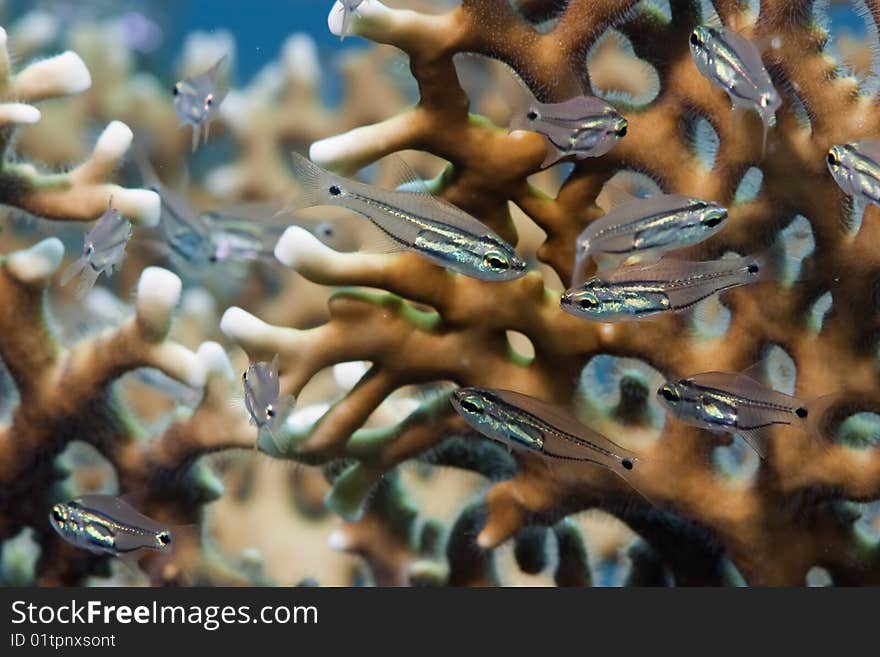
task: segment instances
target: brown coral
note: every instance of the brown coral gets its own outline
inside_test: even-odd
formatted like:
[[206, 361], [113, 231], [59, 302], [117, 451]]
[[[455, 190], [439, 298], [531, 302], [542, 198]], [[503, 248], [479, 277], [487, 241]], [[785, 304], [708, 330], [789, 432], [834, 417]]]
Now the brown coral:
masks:
[[[421, 94], [418, 104], [396, 117], [312, 145], [312, 158], [347, 174], [388, 154], [407, 149], [425, 150], [451, 162], [442, 179], [442, 195], [513, 239], [508, 202], [513, 202], [547, 234], [536, 255], [565, 281], [570, 278], [575, 236], [602, 213], [594, 202], [608, 178], [623, 169], [648, 173], [664, 188], [717, 201], [731, 207], [728, 229], [686, 255], [709, 259], [730, 250], [751, 254], [765, 249], [797, 214], [808, 218], [816, 252], [805, 261], [806, 281], [790, 288], [770, 282], [725, 294], [732, 321], [720, 337], [701, 337], [682, 316], [646, 324], [595, 325], [566, 316], [558, 307], [559, 290], [548, 287], [537, 271], [511, 283], [482, 283], [440, 270], [413, 255], [383, 256], [332, 253], [303, 234], [289, 235], [287, 261], [306, 278], [325, 285], [379, 287], [386, 294], [342, 290], [330, 300], [330, 321], [308, 331], [270, 327], [236, 310], [227, 313], [222, 328], [257, 359], [280, 353], [285, 390], [297, 394], [318, 371], [337, 362], [368, 359], [373, 365], [357, 385], [307, 432], [292, 432], [285, 456], [316, 464], [344, 457], [355, 462], [337, 479], [328, 501], [343, 514], [354, 515], [370, 487], [396, 464], [425, 452], [464, 428], [443, 400], [431, 404], [380, 436], [358, 430], [387, 396], [406, 384], [451, 380], [459, 384], [517, 389], [567, 406], [574, 403], [579, 372], [598, 354], [639, 358], [670, 378], [713, 369], [741, 370], [774, 346], [781, 347], [797, 364], [797, 394], [805, 398], [840, 390], [841, 398], [824, 423], [829, 434], [852, 412], [877, 410], [878, 392], [874, 282], [878, 265], [872, 245], [878, 229], [872, 209], [857, 235], [847, 228], [847, 203], [823, 165], [829, 145], [877, 134], [877, 107], [823, 55], [825, 32], [811, 23], [808, 1], [764, 2], [757, 18], [735, 0], [713, 2], [723, 22], [751, 36], [779, 38], [764, 58], [785, 101], [762, 158], [760, 121], [749, 113], [732, 118], [726, 95], [697, 73], [688, 52], [687, 35], [702, 19], [698, 2], [670, 0], [671, 20], [635, 1], [569, 1], [551, 29], [540, 34], [522, 16], [553, 14], [551, 2], [520, 3], [521, 16], [506, 0], [465, 0], [459, 8], [438, 15], [391, 9], [367, 0], [352, 25], [356, 33], [406, 51]], [[874, 447], [859, 449], [837, 442], [823, 449], [811, 436], [782, 428], [775, 432], [770, 455], [752, 479], [732, 487], [712, 462], [718, 438], [667, 418], [660, 436], [651, 440], [649, 426], [606, 421], [602, 429], [646, 458], [642, 486], [662, 513], [633, 498], [619, 479], [590, 465], [547, 465], [538, 458], [519, 455], [513, 479], [496, 483], [487, 494], [488, 518], [478, 540], [482, 547], [496, 546], [533, 521], [548, 522], [585, 508], [598, 507], [619, 515], [652, 546], [681, 583], [721, 581], [720, 558], [725, 553], [750, 584], [801, 584], [812, 565], [825, 567], [837, 583], [876, 582], [880, 571], [877, 547], [864, 543], [840, 508], [841, 500], [872, 500], [880, 496], [880, 452]], [[560, 99], [589, 87], [586, 54], [611, 25], [631, 41], [636, 55], [654, 67], [662, 84], [658, 95], [648, 106], [628, 109], [629, 134], [607, 157], [577, 162], [553, 199], [528, 184], [545, 155], [539, 135], [504, 131], [470, 114], [452, 59], [459, 52], [477, 52], [509, 63], [546, 100]], [[720, 143], [712, 168], [704, 166], [690, 144], [687, 131], [697, 116], [709, 122]], [[753, 201], [733, 203], [739, 184], [749, 167], [760, 167], [764, 182]], [[524, 333], [535, 348], [531, 363], [512, 355], [506, 331]], [[817, 330], [809, 320], [816, 300], [830, 290], [834, 308]], [[697, 557], [687, 564], [679, 554], [689, 540]], [[868, 2], [876, 20], [880, 9]]]

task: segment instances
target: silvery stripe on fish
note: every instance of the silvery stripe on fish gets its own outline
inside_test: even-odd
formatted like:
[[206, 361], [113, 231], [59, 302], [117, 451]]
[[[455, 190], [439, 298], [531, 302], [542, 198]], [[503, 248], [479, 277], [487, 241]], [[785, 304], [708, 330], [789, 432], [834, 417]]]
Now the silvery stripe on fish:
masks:
[[827, 165], [834, 179], [841, 189], [859, 205], [871, 204], [880, 205], [880, 140], [866, 139], [860, 141], [832, 146], [827, 155]]
[[771, 278], [776, 272], [768, 256], [728, 258], [704, 262], [686, 261], [668, 257], [653, 265], [623, 267], [605, 276], [592, 277], [581, 286], [567, 290], [560, 301], [562, 309], [575, 316], [596, 321], [608, 322], [632, 320], [668, 312], [680, 312], [691, 308], [704, 299], [729, 289]]
[[530, 98], [527, 106], [514, 108], [509, 125], [510, 130], [526, 130], [538, 133], [545, 137], [550, 148], [542, 166], [546, 167], [562, 158], [572, 155], [578, 159], [601, 156], [607, 153], [627, 131], [627, 120], [612, 106], [599, 98], [583, 95], [558, 103], [542, 103], [536, 100], [529, 90], [523, 85]]
[[763, 63], [760, 52], [754, 43], [733, 31], [722, 27], [699, 26], [694, 29], [689, 38], [691, 52], [696, 65], [701, 74], [726, 92], [735, 108], [746, 107], [757, 110], [764, 126], [764, 144], [769, 127], [775, 125], [775, 113], [781, 105], [781, 100]]
[[678, 418], [689, 424], [715, 431], [740, 434], [762, 457], [766, 457], [766, 445], [767, 431], [778, 425], [796, 425], [805, 426], [810, 416], [806, 403], [795, 397], [774, 390], [743, 374], [719, 372], [708, 372], [664, 384], [657, 392], [658, 399]]
[[126, 502], [116, 497], [107, 495], [86, 495], [73, 500], [54, 505], [49, 515], [50, 524], [63, 539], [76, 546], [97, 553], [103, 553], [120, 556], [146, 550], [164, 551], [170, 549], [172, 542], [172, 533], [168, 528], [140, 513]]
[[634, 454], [584, 425], [560, 408], [532, 397], [511, 391], [476, 388], [460, 388], [453, 393], [452, 405], [472, 427], [481, 433], [510, 447], [535, 452], [554, 459], [588, 461], [601, 465], [621, 474], [632, 470], [638, 459]]
[[527, 265], [516, 254], [513, 248], [483, 223], [460, 209], [427, 193], [390, 191], [339, 176], [324, 170], [299, 154], [293, 153], [294, 168], [303, 188], [302, 193], [294, 205], [299, 208], [327, 205], [341, 206], [367, 217], [385, 236], [390, 250], [412, 250], [440, 265], [480, 280], [493, 281], [513, 280], [525, 274]]
[[576, 240], [576, 255], [573, 284], [582, 282], [587, 258], [591, 256], [600, 260], [600, 265], [618, 264], [629, 256], [656, 254], [697, 244], [714, 235], [723, 225], [727, 217], [727, 210], [717, 204], [700, 199], [676, 194], [663, 194], [645, 198], [632, 197], [586, 227]]

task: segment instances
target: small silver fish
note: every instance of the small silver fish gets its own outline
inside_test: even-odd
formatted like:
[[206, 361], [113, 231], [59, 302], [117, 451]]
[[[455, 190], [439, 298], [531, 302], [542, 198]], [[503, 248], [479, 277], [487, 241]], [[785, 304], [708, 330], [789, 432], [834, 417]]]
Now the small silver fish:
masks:
[[[233, 264], [272, 258], [274, 245], [286, 227], [276, 223], [269, 223], [276, 208], [259, 203], [240, 206], [227, 213], [216, 211], [201, 214], [184, 198], [163, 185], [147, 159], [139, 154], [138, 161], [145, 187], [158, 194], [161, 201], [161, 213], [159, 227], [163, 240], [157, 247], [165, 255], [170, 256], [177, 266], [189, 275], [196, 277], [203, 275], [214, 265], [228, 263]], [[259, 215], [267, 221], [248, 220], [247, 215]]]
[[704, 26], [695, 27], [689, 38], [691, 54], [700, 73], [727, 93], [735, 110], [742, 108], [754, 108], [759, 114], [764, 127], [762, 153], [765, 147], [768, 129], [776, 124], [776, 112], [781, 105], [781, 100], [763, 63], [759, 49], [755, 44], [734, 31], [721, 27]]
[[575, 264], [572, 285], [577, 285], [583, 281], [587, 258], [592, 255], [601, 271], [617, 267], [628, 258], [636, 256], [647, 262], [654, 261], [664, 252], [697, 244], [709, 238], [720, 230], [727, 218], [727, 209], [712, 202], [676, 194], [662, 194], [645, 198], [634, 197], [619, 189], [618, 194], [621, 203], [597, 220], [588, 225], [577, 238]]
[[294, 406], [293, 397], [280, 398], [280, 389], [278, 365], [278, 356], [276, 355], [271, 362], [262, 362], [252, 363], [243, 374], [244, 397], [245, 405], [250, 415], [251, 423], [257, 426], [261, 429], [265, 427], [274, 436], [274, 430], [280, 422], [284, 421]]
[[340, 41], [344, 40], [349, 33], [352, 16], [360, 5], [362, 4], [363, 0], [338, 0], [341, 10], [343, 14], [342, 25], [340, 33]]
[[776, 426], [797, 426], [820, 436], [818, 428], [824, 409], [830, 402], [831, 396], [822, 397], [809, 403], [768, 387], [747, 375], [739, 373], [710, 372], [698, 374], [675, 382], [668, 382], [657, 390], [658, 400], [674, 415], [688, 424], [714, 431], [741, 435], [762, 458], [766, 457], [770, 430]]
[[552, 460], [583, 461], [598, 464], [616, 473], [635, 488], [634, 475], [638, 468], [639, 459], [634, 453], [618, 445], [601, 434], [585, 426], [561, 408], [529, 396], [511, 391], [468, 387], [454, 390], [450, 403], [470, 426], [482, 434], [513, 449], [539, 454]]
[[852, 197], [859, 214], [863, 213], [869, 204], [880, 205], [880, 140], [872, 139], [865, 139], [855, 142], [832, 146], [827, 153], [827, 165], [835, 181], [846, 194]]
[[132, 235], [132, 224], [112, 206], [112, 196], [107, 209], [94, 226], [85, 236], [82, 255], [67, 267], [62, 274], [60, 282], [62, 286], [67, 285], [77, 274], [82, 273], [77, 289], [77, 296], [81, 298], [92, 289], [101, 273], [110, 276], [115, 268], [119, 268], [124, 258], [126, 246]]
[[592, 96], [580, 95], [558, 103], [541, 103], [528, 92], [530, 99], [526, 106], [514, 108], [508, 130], [525, 130], [543, 134], [548, 144], [548, 153], [541, 167], [547, 167], [559, 160], [569, 156], [582, 159], [604, 155], [616, 145], [617, 141], [627, 134], [628, 122], [614, 107], [602, 100]]
[[55, 504], [49, 515], [50, 524], [63, 539], [77, 547], [96, 553], [117, 556], [136, 556], [145, 550], [170, 551], [173, 541], [172, 532], [166, 527], [143, 515], [122, 499], [108, 495], [85, 495], [71, 501]]
[[681, 260], [669, 257], [651, 265], [622, 267], [605, 276], [591, 278], [580, 287], [567, 290], [561, 298], [561, 308], [572, 315], [590, 320], [604, 322], [627, 321], [673, 312], [681, 312], [694, 307], [698, 302], [711, 296], [736, 287], [774, 278], [778, 272], [769, 254], [753, 257], [739, 257], [700, 262]]
[[215, 117], [218, 109], [228, 91], [220, 88], [220, 69], [227, 59], [228, 55], [223, 55], [212, 67], [202, 73], [177, 82], [173, 89], [174, 101], [174, 107], [181, 125], [192, 125], [192, 147], [193, 153], [198, 146], [200, 136], [203, 131], [205, 144], [208, 138], [210, 123]]
[[294, 171], [304, 189], [294, 205], [299, 208], [327, 205], [341, 206], [367, 217], [383, 234], [384, 247], [391, 251], [412, 250], [441, 266], [477, 279], [487, 281], [505, 281], [519, 278], [526, 273], [527, 263], [516, 255], [514, 248], [483, 223], [457, 207], [427, 193], [404, 191], [390, 191], [343, 177], [324, 170], [303, 156], [293, 152]]

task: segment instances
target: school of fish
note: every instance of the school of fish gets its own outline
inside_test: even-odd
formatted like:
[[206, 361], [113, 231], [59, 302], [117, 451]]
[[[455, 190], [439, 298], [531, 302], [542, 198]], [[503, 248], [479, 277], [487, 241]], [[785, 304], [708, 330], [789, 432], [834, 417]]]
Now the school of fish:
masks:
[[[571, 287], [560, 296], [559, 309], [586, 322], [620, 323], [648, 319], [673, 321], [705, 300], [741, 286], [777, 281], [780, 276], [780, 255], [773, 251], [700, 261], [680, 259], [672, 252], [711, 240], [729, 222], [727, 209], [712, 201], [674, 192], [643, 194], [623, 183], [608, 183], [603, 215], [586, 226], [575, 241]], [[421, 181], [409, 176], [396, 189], [386, 189], [328, 171], [295, 152], [291, 164], [301, 186], [293, 210], [332, 205], [365, 217], [382, 252], [412, 252], [453, 273], [488, 282], [512, 281], [528, 274], [529, 266], [514, 247], [476, 217], [432, 195]], [[651, 498], [640, 476], [644, 459], [584, 424], [567, 408], [518, 391], [460, 387], [451, 394], [450, 403], [472, 429], [527, 458], [540, 458], [552, 466], [601, 467], [617, 475], [637, 492]], [[667, 381], [656, 392], [667, 413], [684, 423], [714, 432], [741, 435], [763, 459], [771, 456], [774, 427], [797, 427], [821, 439], [821, 417], [830, 399], [804, 400], [778, 391], [748, 372], [689, 372]], [[141, 161], [144, 184], [160, 195], [162, 205], [157, 248], [180, 268], [198, 276], [218, 265], [272, 259], [272, 248], [288, 223], [302, 221], [275, 208], [242, 208], [200, 212], [160, 182], [147, 161]], [[585, 93], [557, 102], [540, 102], [526, 86], [527, 102], [513, 106], [508, 130], [534, 132], [545, 138], [546, 154], [542, 169], [565, 160], [600, 159], [628, 135], [628, 120], [610, 103]], [[754, 110], [762, 122], [762, 154], [782, 102], [756, 43], [726, 27], [702, 25], [687, 36], [695, 67], [711, 86], [727, 94], [734, 112]], [[115, 556], [172, 549], [172, 530], [143, 515], [118, 496], [88, 495], [52, 506], [48, 520], [60, 536], [78, 548]], [[110, 198], [106, 211], [85, 237], [82, 255], [63, 272], [62, 286], [81, 273], [79, 295], [88, 292], [102, 273], [109, 276], [120, 264], [131, 236], [131, 224], [114, 209]], [[832, 146], [827, 154], [827, 168], [860, 215], [870, 205], [880, 205], [880, 141], [865, 139]], [[229, 57], [223, 55], [208, 69], [173, 85], [173, 106], [181, 124], [192, 127], [192, 151], [208, 139], [209, 127], [225, 97], [222, 72]], [[252, 424], [275, 439], [296, 401], [282, 394], [277, 355], [271, 362], [253, 362], [242, 375], [243, 402]], [[364, 0], [340, 0], [344, 40]], [[330, 245], [346, 225], [321, 222], [312, 226], [314, 234]]]

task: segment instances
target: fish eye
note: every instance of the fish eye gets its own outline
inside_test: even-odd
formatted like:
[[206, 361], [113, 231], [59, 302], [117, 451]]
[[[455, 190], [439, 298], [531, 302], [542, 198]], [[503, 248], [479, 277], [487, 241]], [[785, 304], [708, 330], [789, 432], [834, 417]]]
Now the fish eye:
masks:
[[748, 265], [747, 269], [748, 273], [752, 274], [756, 274], [759, 273], [760, 269], [759, 265], [756, 263], [752, 263]]
[[269, 418], [274, 418], [276, 414], [275, 410], [270, 406], [266, 408], [266, 416]]
[[211, 254], [208, 258], [209, 262], [213, 264], [218, 262], [218, 256], [217, 258], [216, 254]]
[[484, 264], [494, 270], [501, 271], [505, 271], [509, 269], [510, 265], [506, 258], [499, 254], [495, 253], [489, 253], [484, 258]]
[[54, 520], [59, 523], [63, 523], [65, 518], [64, 515], [57, 506], [52, 509], [51, 513]]
[[829, 165], [834, 166], [838, 166], [839, 162], [836, 156], [833, 151], [829, 151], [828, 155], [827, 156], [827, 161]]
[[483, 414], [483, 408], [481, 403], [477, 401], [473, 398], [465, 398], [460, 401], [461, 407], [466, 411], [473, 414], [479, 415]]
[[180, 92], [179, 85], [175, 85], [172, 90], [172, 94], [175, 96], [178, 96]]
[[808, 417], [808, 412], [807, 408], [803, 407], [798, 407], [795, 411], [796, 416], [802, 419], [804, 419]]
[[206, 106], [210, 107], [213, 103], [214, 98], [212, 94], [206, 97], [205, 102]]
[[702, 225], [709, 228], [713, 228], [719, 225], [723, 222], [724, 218], [718, 215], [712, 215], [701, 220]]
[[94, 253], [95, 249], [93, 244], [90, 243], [86, 246], [85, 251], [87, 255], [90, 255]]
[[341, 194], [341, 190], [338, 186], [334, 185], [331, 185], [328, 190], [331, 196], [338, 196]]
[[247, 370], [245, 370], [242, 375], [242, 379], [245, 383], [247, 380]]
[[163, 531], [155, 535], [158, 541], [161, 545], [166, 546], [170, 545], [171, 541], [171, 534], [167, 531]]
[[599, 301], [595, 296], [590, 295], [578, 300], [578, 304], [581, 308], [581, 310], [593, 310], [599, 307]]
[[691, 44], [695, 46], [701, 46], [702, 42], [700, 35], [695, 31], [691, 33], [689, 40]]
[[664, 399], [670, 402], [676, 402], [680, 401], [680, 396], [677, 390], [673, 387], [669, 385], [665, 385], [660, 389], [660, 393]]
[[633, 468], [633, 464], [632, 460], [628, 459], [623, 459], [621, 462], [622, 467], [627, 470], [632, 470]]
[[628, 129], [628, 125], [624, 125], [616, 131], [616, 135], [621, 138], [625, 136], [626, 136]]
[[527, 114], [526, 116], [529, 121], [533, 121], [538, 120], [539, 116], [537, 112], [533, 110], [530, 110]]

